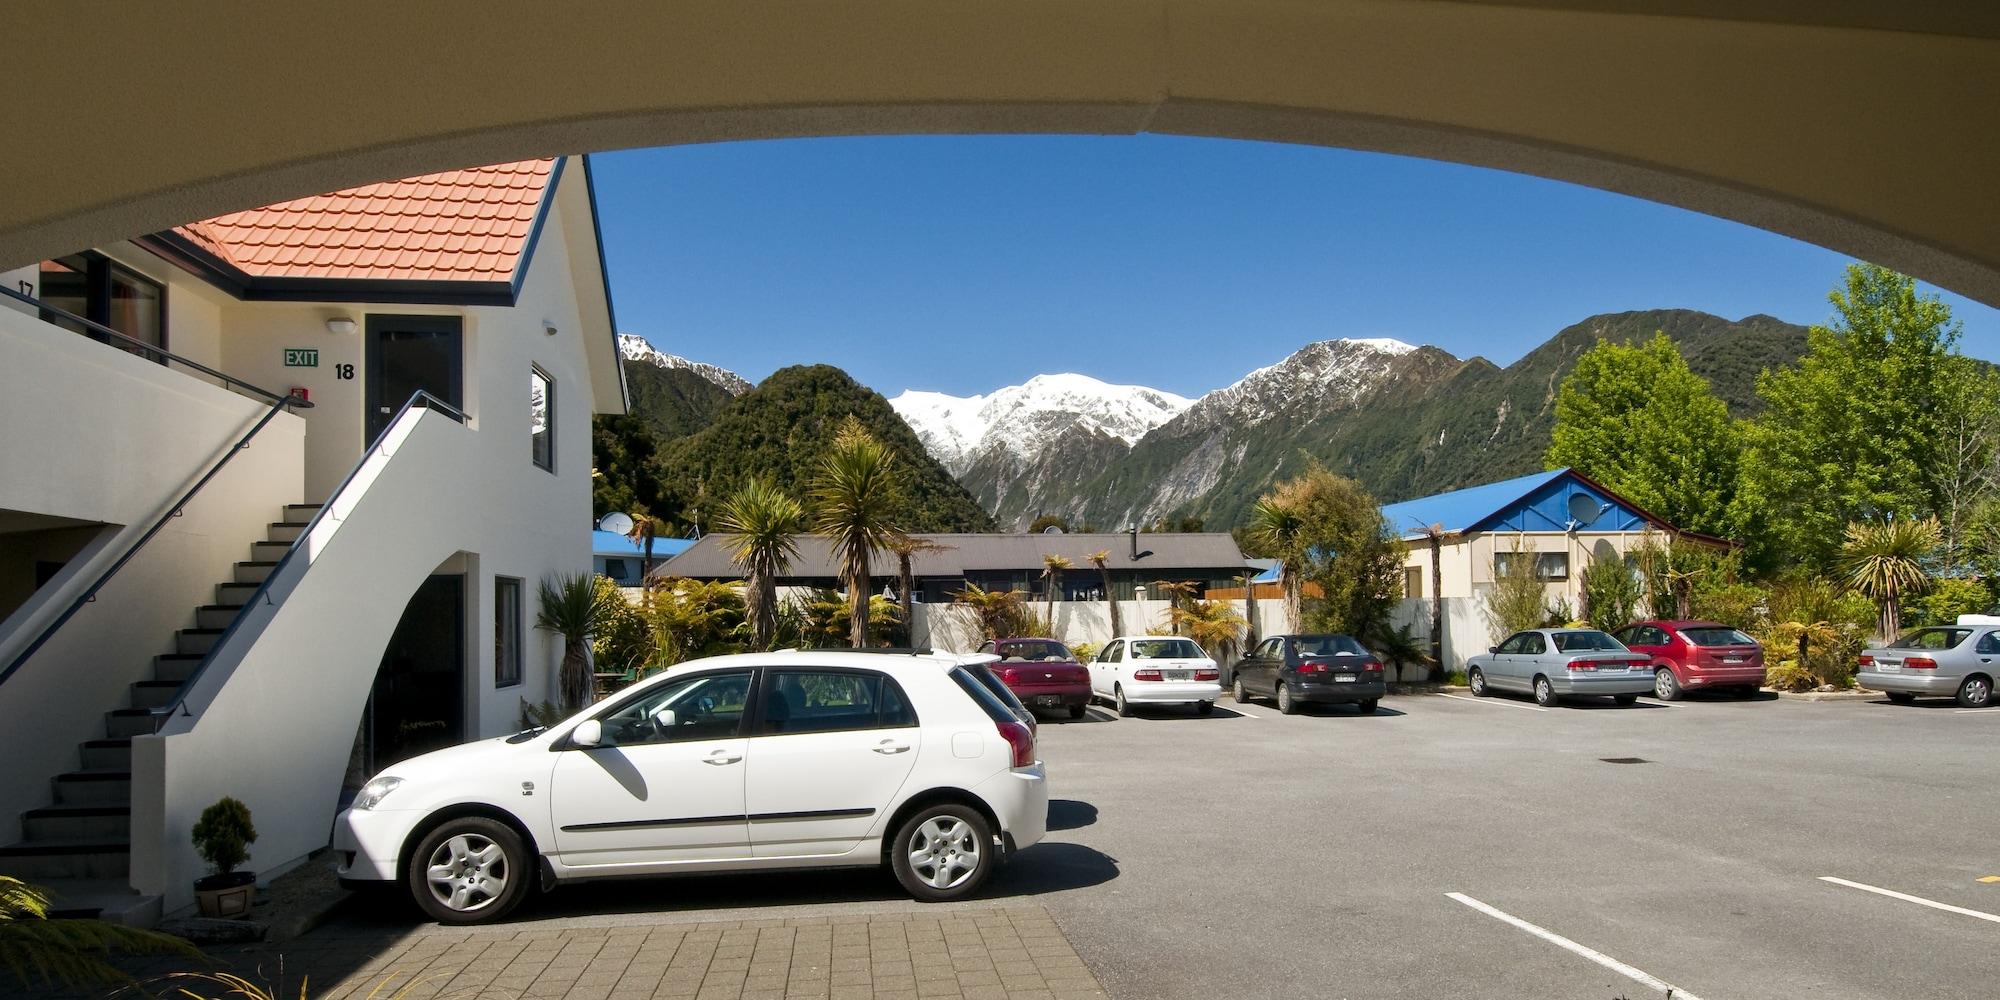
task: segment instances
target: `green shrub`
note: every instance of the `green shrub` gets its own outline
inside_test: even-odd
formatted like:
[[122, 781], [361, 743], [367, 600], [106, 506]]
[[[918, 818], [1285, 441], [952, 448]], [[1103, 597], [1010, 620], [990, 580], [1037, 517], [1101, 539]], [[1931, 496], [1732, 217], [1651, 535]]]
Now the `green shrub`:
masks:
[[1905, 613], [1902, 624], [1906, 627], [1954, 624], [1959, 615], [1986, 613], [1994, 606], [1994, 596], [1987, 583], [1979, 578], [1953, 578], [1941, 577], [1933, 580], [1930, 589], [1921, 595], [1906, 599], [1904, 603]]
[[1585, 619], [1594, 627], [1606, 631], [1620, 627], [1637, 617], [1637, 610], [1643, 598], [1643, 590], [1640, 580], [1622, 558], [1594, 558], [1583, 572], [1582, 582]]
[[1692, 617], [1714, 621], [1742, 629], [1754, 628], [1761, 616], [1760, 611], [1768, 605], [1769, 595], [1765, 589], [1749, 583], [1699, 584], [1691, 596]]
[[228, 874], [248, 860], [247, 847], [258, 838], [248, 808], [241, 801], [225, 796], [203, 811], [192, 831], [192, 839], [197, 852], [219, 874]]

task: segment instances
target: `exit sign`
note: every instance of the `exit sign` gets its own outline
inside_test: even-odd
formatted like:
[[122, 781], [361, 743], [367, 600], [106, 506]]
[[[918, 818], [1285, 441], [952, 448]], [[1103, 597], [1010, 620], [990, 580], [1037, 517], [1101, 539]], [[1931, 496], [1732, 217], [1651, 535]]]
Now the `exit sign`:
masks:
[[318, 367], [319, 361], [319, 353], [317, 349], [296, 349], [288, 348], [283, 351], [284, 367]]

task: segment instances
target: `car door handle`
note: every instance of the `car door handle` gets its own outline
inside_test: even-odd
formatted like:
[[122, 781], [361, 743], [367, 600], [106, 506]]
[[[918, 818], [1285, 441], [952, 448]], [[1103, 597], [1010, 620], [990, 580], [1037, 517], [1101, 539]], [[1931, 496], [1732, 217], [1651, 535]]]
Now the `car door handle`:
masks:
[[713, 765], [726, 765], [738, 762], [743, 759], [742, 754], [723, 749], [719, 749], [714, 751], [704, 759], [704, 762]]
[[911, 749], [910, 744], [885, 739], [872, 748], [877, 754], [890, 755], [902, 753]]

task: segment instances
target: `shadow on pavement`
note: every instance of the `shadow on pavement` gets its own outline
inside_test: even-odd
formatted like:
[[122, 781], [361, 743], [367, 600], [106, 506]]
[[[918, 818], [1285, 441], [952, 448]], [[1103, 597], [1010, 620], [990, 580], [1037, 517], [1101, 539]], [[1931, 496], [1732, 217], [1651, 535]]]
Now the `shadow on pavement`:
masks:
[[1097, 821], [1098, 811], [1093, 804], [1076, 800], [1054, 799], [1049, 802], [1047, 822], [1047, 829], [1051, 832], [1070, 830], [1092, 825]]

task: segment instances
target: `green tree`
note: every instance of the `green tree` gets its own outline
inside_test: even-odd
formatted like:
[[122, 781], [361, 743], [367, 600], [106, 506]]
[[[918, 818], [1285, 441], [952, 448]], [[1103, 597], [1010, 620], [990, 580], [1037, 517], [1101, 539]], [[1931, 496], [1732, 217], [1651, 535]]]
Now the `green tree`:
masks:
[[861, 649], [868, 645], [872, 555], [900, 534], [893, 520], [902, 500], [894, 455], [852, 415], [844, 421], [823, 459], [812, 489], [815, 529], [830, 540], [838, 559], [839, 578], [848, 591], [851, 646]]
[[1226, 661], [1233, 658], [1240, 645], [1246, 625], [1245, 619], [1229, 602], [1197, 599], [1170, 609], [1168, 614], [1177, 634], [1186, 634], [1218, 661]]
[[588, 653], [591, 639], [608, 628], [624, 599], [599, 587], [591, 573], [546, 577], [540, 584], [536, 627], [559, 635], [563, 639], [564, 651], [559, 674], [564, 708], [571, 714], [589, 705], [593, 698], [593, 684]]
[[1016, 634], [1011, 626], [1019, 620], [1019, 613], [1027, 594], [1018, 590], [991, 590], [969, 582], [963, 589], [952, 594], [954, 604], [962, 608], [975, 619], [981, 636], [987, 640], [1011, 637]]
[[1693, 372], [1667, 335], [1657, 332], [1651, 340], [1633, 346], [1604, 340], [1583, 355], [1559, 388], [1552, 442], [1544, 460], [1549, 468], [1571, 467], [1610, 487], [1680, 528], [1724, 536], [1733, 530], [1730, 513], [1738, 482], [1741, 435], [1724, 402], [1712, 392], [1708, 382]]
[[1878, 636], [1888, 640], [1900, 631], [1900, 605], [1904, 599], [1922, 592], [1929, 585], [1930, 575], [1924, 564], [1941, 542], [1941, 527], [1935, 518], [1849, 523], [1841, 550], [1841, 564], [1853, 589], [1874, 601], [1878, 609]]
[[1961, 329], [1938, 297], [1919, 294], [1912, 279], [1872, 264], [1848, 267], [1844, 285], [1829, 296], [1837, 312], [1833, 325], [1809, 330], [1809, 351], [1796, 366], [1767, 372], [1757, 380], [1765, 410], [1746, 433], [1739, 515], [1752, 530], [1747, 534], [1758, 564], [1799, 563], [1822, 570], [1835, 566], [1844, 526], [1851, 521], [1926, 517], [1938, 512], [1946, 468], [1956, 467], [1940, 452], [1951, 437], [1949, 407], [1966, 397], [1960, 382], [1976, 375], [1976, 366], [1955, 352]]
[[1285, 620], [1281, 629], [1287, 632], [1296, 631], [1301, 625], [1302, 574], [1308, 545], [1307, 526], [1301, 509], [1306, 501], [1304, 488], [1286, 482], [1271, 494], [1257, 500], [1253, 506], [1247, 534], [1257, 547], [1279, 561], [1280, 584], [1284, 599]]
[[1059, 596], [1062, 573], [1074, 566], [1073, 562], [1065, 556], [1054, 554], [1045, 554], [1042, 559], [1044, 565], [1043, 576], [1046, 582], [1046, 617], [1052, 628], [1056, 619], [1055, 604]]
[[914, 646], [914, 592], [916, 585], [912, 559], [919, 553], [948, 551], [951, 547], [910, 535], [899, 534], [888, 542], [888, 548], [897, 558], [898, 571], [897, 602], [901, 622], [905, 631], [903, 645]]
[[733, 495], [723, 503], [715, 524], [737, 565], [745, 572], [745, 601], [751, 628], [752, 649], [770, 650], [778, 619], [777, 581], [799, 555], [796, 534], [804, 529], [806, 521], [804, 508], [767, 479], [753, 476]]
[[[1392, 535], [1375, 500], [1358, 483], [1313, 462], [1302, 475], [1282, 482], [1254, 505], [1249, 534], [1262, 549], [1283, 560], [1282, 575], [1286, 597], [1289, 631], [1300, 627], [1352, 634], [1366, 643], [1386, 629], [1394, 603], [1400, 597], [1404, 551], [1401, 541]], [[1310, 579], [1321, 591], [1310, 609], [1301, 615], [1303, 584]]]
[[1637, 615], [1637, 609], [1644, 596], [1640, 581], [1621, 556], [1592, 559], [1582, 573], [1583, 616], [1593, 627], [1608, 631], [1630, 623]]
[[187, 941], [162, 933], [91, 919], [50, 919], [49, 897], [42, 889], [0, 874], [0, 962], [24, 989], [43, 991], [58, 987], [67, 990], [131, 983], [130, 976], [106, 960], [113, 953], [202, 957]]
[[668, 577], [649, 589], [654, 591], [643, 612], [654, 638], [655, 656], [647, 667], [662, 668], [696, 658], [739, 651], [745, 620], [744, 590], [737, 584], [719, 581], [710, 582]]
[[1548, 617], [1546, 585], [1536, 571], [1532, 554], [1521, 547], [1519, 539], [1513, 539], [1508, 551], [1517, 557], [1507, 560], [1495, 559], [1495, 577], [1483, 610], [1494, 638], [1498, 640], [1519, 631], [1539, 627]]

